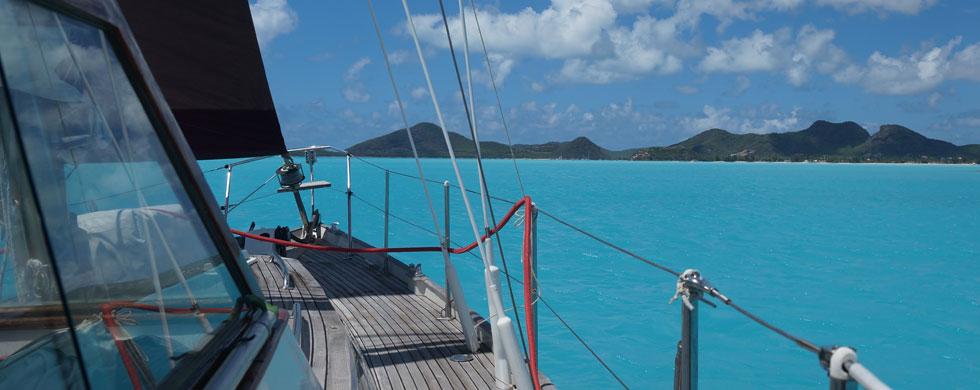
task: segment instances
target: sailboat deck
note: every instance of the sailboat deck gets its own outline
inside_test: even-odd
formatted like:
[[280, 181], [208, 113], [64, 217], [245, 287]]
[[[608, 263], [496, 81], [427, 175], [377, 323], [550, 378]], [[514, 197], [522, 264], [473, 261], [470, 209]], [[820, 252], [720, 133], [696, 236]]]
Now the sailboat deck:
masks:
[[[453, 355], [467, 353], [458, 320], [440, 320], [440, 305], [427, 297], [411, 291], [403, 280], [391, 275], [383, 275], [378, 267], [362, 257], [337, 253], [306, 251], [298, 255], [298, 259], [284, 258], [293, 275], [295, 289], [282, 289], [283, 277], [279, 265], [261, 260], [251, 266], [265, 296], [278, 306], [291, 309], [295, 301], [302, 306], [303, 336], [301, 345], [318, 377], [327, 388], [345, 388], [350, 386], [352, 373], [357, 369], [343, 343], [353, 342], [354, 352], [366, 368], [367, 386], [379, 389], [481, 389], [494, 388], [492, 353], [484, 346], [467, 362], [455, 362], [448, 359]], [[346, 328], [347, 336], [338, 341], [338, 327]]]

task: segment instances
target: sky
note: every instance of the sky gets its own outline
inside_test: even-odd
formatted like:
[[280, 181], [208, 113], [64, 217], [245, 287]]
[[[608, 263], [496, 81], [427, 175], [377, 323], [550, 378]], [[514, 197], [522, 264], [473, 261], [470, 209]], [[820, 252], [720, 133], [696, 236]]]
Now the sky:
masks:
[[[961, 144], [980, 143], [980, 2], [944, 0], [567, 0], [475, 1], [478, 29], [468, 0], [464, 9], [474, 93], [474, 116], [481, 140], [507, 141], [488, 71], [488, 56], [512, 143], [540, 143], [584, 136], [611, 150], [674, 144], [707, 129], [720, 128], [736, 133], [765, 133], [803, 130], [816, 120], [856, 122], [873, 134], [882, 124], [900, 124], [930, 137]], [[287, 145], [294, 147], [316, 144], [345, 147], [404, 127], [366, 1], [252, 0], [251, 9], [270, 85]], [[380, 27], [409, 123], [438, 122], [404, 10], [398, 1], [373, 1]], [[408, 3], [447, 129], [469, 135], [469, 131], [438, 0], [412, 1]], [[464, 86], [467, 82], [459, 1], [445, 0], [445, 10]], [[481, 32], [489, 55], [484, 55]]]

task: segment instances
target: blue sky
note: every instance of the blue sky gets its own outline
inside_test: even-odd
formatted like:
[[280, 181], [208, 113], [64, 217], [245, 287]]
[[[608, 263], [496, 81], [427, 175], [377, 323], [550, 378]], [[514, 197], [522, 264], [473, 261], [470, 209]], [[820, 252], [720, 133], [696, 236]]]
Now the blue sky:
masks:
[[[898, 123], [926, 135], [959, 144], [980, 143], [980, 7], [976, 1], [918, 0], [679, 0], [534, 0], [526, 1], [476, 1], [476, 7], [498, 85], [504, 112], [514, 143], [563, 141], [584, 135], [608, 149], [669, 145], [713, 127], [740, 133], [760, 133], [802, 130], [816, 120], [855, 121], [873, 133], [883, 124]], [[344, 147], [403, 127], [366, 1], [257, 0], [251, 5], [268, 77], [288, 145], [326, 144]], [[437, 121], [400, 1], [374, 1], [409, 122]], [[437, 0], [408, 1], [434, 81], [434, 89], [450, 130], [469, 134]], [[466, 11], [474, 83], [475, 115], [482, 140], [506, 140], [470, 7]], [[463, 63], [458, 1], [444, 0], [461, 68]]]

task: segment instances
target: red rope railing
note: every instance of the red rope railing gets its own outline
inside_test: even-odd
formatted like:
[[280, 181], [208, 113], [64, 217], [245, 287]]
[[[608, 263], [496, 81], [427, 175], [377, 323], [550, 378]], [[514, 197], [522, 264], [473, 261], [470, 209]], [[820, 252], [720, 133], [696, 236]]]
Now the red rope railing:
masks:
[[[524, 207], [525, 213], [522, 254], [524, 261], [523, 273], [524, 283], [524, 304], [529, 347], [528, 356], [529, 367], [535, 389], [540, 389], [537, 366], [536, 335], [534, 331], [532, 278], [531, 263], [530, 262], [533, 220], [530, 216], [532, 211], [532, 203], [530, 197], [525, 196], [520, 201], [516, 202], [494, 228], [480, 238], [481, 242], [500, 231], [520, 209]], [[323, 251], [349, 253], [395, 253], [418, 252], [437, 252], [442, 251], [442, 247], [409, 247], [387, 248], [348, 248], [314, 245], [276, 239], [246, 232], [235, 229], [230, 229], [234, 233], [256, 240], [294, 247]], [[468, 245], [460, 248], [448, 248], [449, 253], [458, 254], [465, 253], [477, 247], [477, 240]]]
[[532, 262], [531, 255], [533, 226], [534, 222], [532, 204], [528, 198], [525, 210], [524, 232], [523, 243], [523, 277], [525, 320], [529, 347], [528, 356], [529, 367], [535, 390], [540, 390], [540, 385], [537, 368], [536, 335], [534, 331], [536, 318], [534, 316], [532, 303], [534, 298], [533, 286], [535, 286], [536, 276], [532, 271]]
[[[142, 390], [142, 384], [133, 359], [125, 345], [123, 336], [120, 331], [119, 326], [116, 322], [114, 311], [120, 309], [125, 308], [149, 311], [159, 311], [159, 306], [130, 302], [108, 302], [102, 306], [102, 317], [118, 349], [125, 368], [130, 379], [134, 390]], [[190, 308], [166, 308], [165, 306], [164, 311], [171, 314], [193, 314], [198, 311], [202, 313], [232, 313], [232, 308], [202, 308], [198, 309]]]
[[[408, 247], [386, 248], [349, 248], [325, 246], [307, 244], [277, 239], [254, 234], [235, 229], [230, 229], [233, 233], [249, 238], [261, 241], [294, 247], [323, 251], [349, 253], [395, 253], [418, 252], [438, 252], [443, 249], [440, 247]], [[481, 237], [481, 241], [498, 232], [504, 227], [520, 208], [530, 204], [530, 197], [525, 197], [513, 205], [508, 212], [497, 225], [486, 234]], [[477, 247], [477, 242], [475, 241], [468, 245], [460, 248], [449, 248], [448, 251], [454, 254], [460, 254], [468, 252]]]
[[[530, 261], [531, 235], [533, 224], [532, 218], [525, 217], [523, 238], [524, 280], [524, 289], [526, 325], [530, 347], [528, 353], [529, 369], [536, 389], [540, 390], [537, 366], [537, 353], [535, 345], [536, 335], [533, 331], [534, 323], [532, 306], [533, 300], [532, 281], [528, 278], [533, 278]], [[256, 240], [282, 245], [322, 251], [349, 253], [398, 253], [421, 252], [438, 252], [444, 249], [440, 247], [359, 248], [348, 248], [314, 245], [271, 238], [231, 228], [233, 233]], [[131, 356], [126, 349], [112, 314], [113, 310], [119, 308], [131, 308], [141, 310], [154, 311], [158, 310], [158, 306], [126, 302], [111, 302], [103, 306], [103, 316], [120, 352], [135, 389], [141, 389], [142, 387]], [[486, 234], [480, 237], [480, 242], [500, 231], [522, 207], [525, 211], [525, 216], [531, 215], [532, 203], [530, 197], [525, 196], [511, 207], [502, 219]], [[478, 246], [478, 240], [460, 248], [446, 248], [450, 253], [457, 254], [467, 253]], [[192, 308], [182, 309], [164, 308], [165, 312], [173, 314], [190, 314], [196, 311]], [[159, 209], [149, 209], [176, 217], [187, 218], [185, 214]], [[229, 312], [231, 309], [200, 309], [201, 312]]]

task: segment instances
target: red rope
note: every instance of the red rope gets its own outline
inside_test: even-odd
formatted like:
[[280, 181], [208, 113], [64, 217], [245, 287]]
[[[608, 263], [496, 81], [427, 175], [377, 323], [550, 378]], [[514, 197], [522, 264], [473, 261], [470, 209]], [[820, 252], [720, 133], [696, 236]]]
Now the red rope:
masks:
[[394, 253], [401, 252], [436, 252], [441, 251], [441, 247], [418, 247], [396, 248], [355, 248], [351, 249], [347, 248], [315, 245], [282, 240], [258, 235], [234, 229], [230, 229], [234, 233], [249, 238], [261, 241], [277, 244], [314, 250], [350, 253], [381, 253], [390, 252]]
[[523, 275], [525, 322], [527, 330], [529, 348], [528, 357], [529, 367], [535, 390], [540, 390], [540, 385], [538, 376], [537, 363], [536, 336], [534, 332], [535, 319], [533, 315], [533, 288], [535, 277], [532, 272], [531, 265], [531, 251], [532, 239], [531, 235], [534, 221], [532, 214], [532, 205], [530, 201], [526, 201], [525, 209], [523, 251]]
[[123, 363], [131, 381], [134, 390], [142, 390], [142, 385], [139, 376], [132, 358], [123, 341], [122, 336], [115, 322], [111, 304], [105, 304], [102, 310], [102, 316], [111, 335], [120, 353]]
[[[230, 229], [233, 233], [256, 240], [277, 244], [314, 250], [349, 253], [393, 253], [416, 252], [438, 252], [443, 249], [439, 247], [410, 247], [388, 248], [348, 248], [324, 246], [300, 243], [267, 237], [254, 234], [235, 229]], [[494, 228], [490, 230], [489, 235], [492, 235], [500, 231], [519, 209], [527, 204], [530, 204], [530, 198], [526, 197], [515, 203], [504, 217]], [[449, 251], [454, 254], [460, 254], [468, 252], [478, 246], [475, 240], [473, 243], [461, 248], [449, 248]], [[488, 235], [483, 235], [480, 240], [485, 240]]]
[[[158, 311], [159, 307], [157, 306], [132, 302], [110, 302], [103, 305], [102, 312], [102, 317], [105, 322], [108, 329], [113, 338], [132, 384], [134, 390], [142, 390], [142, 385], [134, 361], [124, 343], [122, 335], [115, 321], [113, 311], [122, 308], [128, 308], [149, 311]], [[164, 307], [164, 312], [174, 314], [191, 314], [197, 311], [193, 308], [168, 308]], [[199, 311], [203, 313], [229, 313], [233, 310], [229, 308], [200, 308]]]
[[[537, 366], [536, 334], [534, 333], [533, 300], [532, 286], [534, 282], [534, 278], [531, 268], [531, 234], [533, 226], [532, 210], [533, 206], [530, 197], [525, 197], [516, 203], [512, 207], [496, 226], [485, 235], [480, 238], [481, 241], [500, 231], [513, 216], [523, 207], [525, 211], [523, 242], [524, 306], [529, 346], [528, 357], [529, 367], [535, 389], [540, 390], [540, 384]], [[360, 248], [354, 249], [306, 244], [266, 237], [234, 229], [230, 229], [233, 233], [257, 240], [277, 244], [314, 250], [350, 253], [387, 253], [410, 252], [437, 252], [443, 249], [439, 247], [411, 247], [389, 248]], [[449, 253], [458, 254], [467, 252], [477, 247], [477, 241], [461, 248], [449, 248]]]

